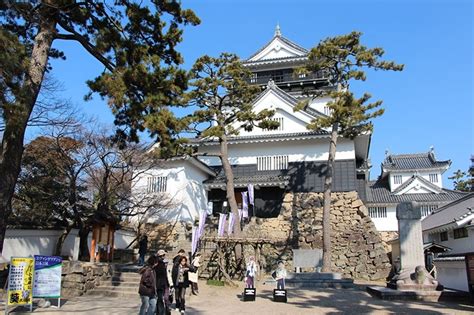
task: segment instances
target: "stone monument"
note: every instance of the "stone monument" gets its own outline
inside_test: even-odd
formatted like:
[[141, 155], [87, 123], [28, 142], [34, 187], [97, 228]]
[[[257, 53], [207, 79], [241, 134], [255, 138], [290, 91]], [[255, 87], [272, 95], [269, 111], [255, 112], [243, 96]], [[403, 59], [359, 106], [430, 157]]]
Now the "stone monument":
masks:
[[420, 205], [415, 202], [405, 202], [398, 205], [396, 211], [398, 222], [398, 226], [400, 250], [400, 269], [386, 286], [388, 287], [367, 287], [368, 292], [384, 299], [410, 299], [430, 301], [438, 301], [442, 291], [442, 287], [426, 270], [424, 264], [424, 258], [423, 243], [421, 223], [421, 212]]
[[398, 222], [400, 253], [400, 270], [392, 279], [390, 283], [388, 283], [388, 287], [393, 289], [409, 291], [413, 290], [432, 291], [438, 287], [438, 282], [426, 270], [424, 264], [424, 260], [423, 241], [421, 223], [421, 210], [419, 205], [415, 202], [406, 202], [398, 204], [396, 211]]

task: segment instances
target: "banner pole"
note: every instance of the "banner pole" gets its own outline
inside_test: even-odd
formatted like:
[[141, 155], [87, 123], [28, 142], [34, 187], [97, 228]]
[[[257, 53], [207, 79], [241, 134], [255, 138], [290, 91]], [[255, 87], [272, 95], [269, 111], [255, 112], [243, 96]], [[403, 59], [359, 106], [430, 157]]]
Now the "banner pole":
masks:
[[10, 286], [10, 275], [11, 263], [11, 259], [8, 269], [7, 286], [6, 296], [5, 307], [5, 315], [9, 314], [8, 313], [8, 302], [9, 294], [8, 294]]

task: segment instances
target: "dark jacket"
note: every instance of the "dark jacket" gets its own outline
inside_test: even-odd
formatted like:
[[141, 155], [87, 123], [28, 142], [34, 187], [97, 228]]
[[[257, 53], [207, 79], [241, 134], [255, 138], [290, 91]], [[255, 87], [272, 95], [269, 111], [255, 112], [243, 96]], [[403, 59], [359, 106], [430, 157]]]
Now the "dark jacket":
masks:
[[154, 270], [149, 266], [146, 266], [139, 271], [141, 274], [141, 278], [139, 287], [139, 291], [138, 291], [140, 295], [147, 296], [151, 297], [156, 295], [156, 278]]
[[166, 264], [161, 260], [157, 264], [154, 269], [156, 274], [156, 286], [157, 290], [162, 290], [168, 287], [169, 287], [168, 277]]
[[[174, 264], [173, 266], [172, 273], [172, 278], [173, 284], [176, 288], [178, 285], [178, 281], [179, 265], [181, 264]], [[188, 277], [188, 271], [189, 271], [193, 272], [194, 270], [191, 266], [187, 265], [184, 267], [189, 269], [188, 270], [184, 272], [184, 280], [183, 285], [184, 287], [188, 287], [190, 283]]]
[[147, 237], [142, 238], [139, 242], [139, 253], [140, 255], [145, 254], [146, 254], [147, 251], [148, 241]]

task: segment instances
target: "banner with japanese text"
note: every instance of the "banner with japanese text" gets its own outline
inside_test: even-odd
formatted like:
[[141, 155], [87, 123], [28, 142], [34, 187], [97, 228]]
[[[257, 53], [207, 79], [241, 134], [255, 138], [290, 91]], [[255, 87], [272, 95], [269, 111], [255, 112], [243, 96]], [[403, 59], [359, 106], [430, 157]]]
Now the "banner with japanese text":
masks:
[[33, 295], [36, 299], [38, 297], [47, 298], [60, 298], [61, 292], [61, 282], [62, 262], [62, 258], [57, 256], [51, 256], [35, 255], [34, 257], [35, 263], [34, 276]]
[[27, 305], [32, 304], [32, 292], [33, 280], [34, 258], [26, 258], [16, 257], [11, 259], [8, 283], [7, 302], [8, 306], [23, 305]]

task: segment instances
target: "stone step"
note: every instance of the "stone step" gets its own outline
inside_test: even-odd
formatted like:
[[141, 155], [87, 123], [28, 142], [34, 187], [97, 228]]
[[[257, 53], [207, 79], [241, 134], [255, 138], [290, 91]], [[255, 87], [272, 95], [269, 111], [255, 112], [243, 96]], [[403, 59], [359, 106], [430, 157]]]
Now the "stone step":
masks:
[[139, 285], [139, 281], [118, 281], [108, 280], [106, 281], [101, 281], [100, 284], [101, 287], [104, 286], [126, 287], [137, 287], [137, 289]]
[[342, 277], [340, 273], [331, 273], [311, 272], [307, 272], [295, 273], [291, 272], [287, 274], [287, 279], [302, 280], [338, 280], [342, 279]]
[[132, 298], [136, 299], [139, 297], [138, 290], [131, 292], [115, 291], [103, 290], [99, 288], [95, 289], [87, 292], [88, 295], [100, 296], [115, 297], [128, 298]]
[[134, 287], [113, 286], [104, 286], [100, 285], [100, 286], [96, 288], [100, 290], [113, 291], [125, 292], [126, 293], [131, 292], [133, 293], [138, 292], [139, 287], [138, 286], [138, 285]]
[[327, 281], [323, 282], [315, 282], [309, 281], [303, 282], [299, 281], [301, 282], [285, 282], [285, 285], [290, 288], [304, 288], [308, 289], [323, 288], [347, 289], [352, 288], [354, 287], [354, 283], [350, 282], [331, 282]]

